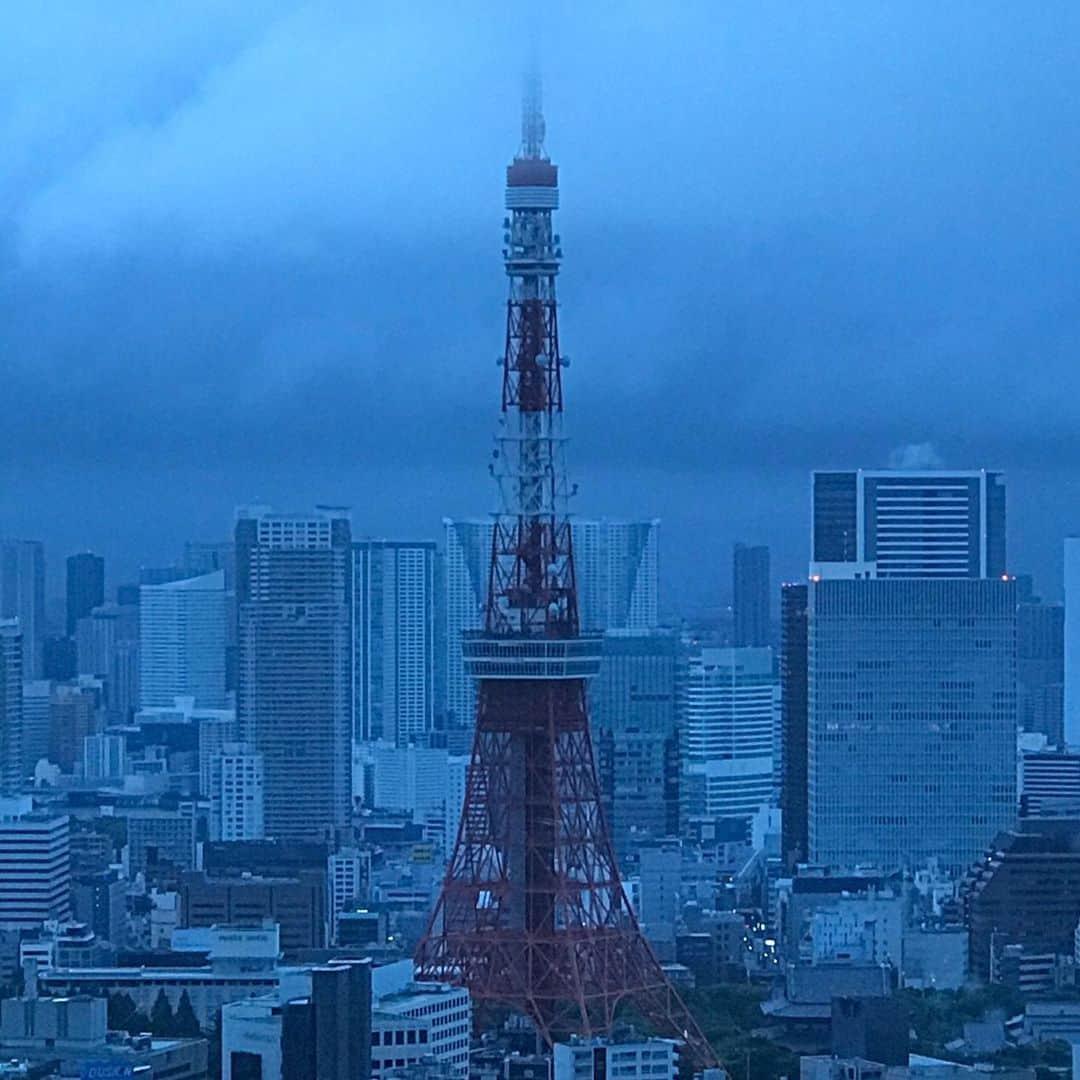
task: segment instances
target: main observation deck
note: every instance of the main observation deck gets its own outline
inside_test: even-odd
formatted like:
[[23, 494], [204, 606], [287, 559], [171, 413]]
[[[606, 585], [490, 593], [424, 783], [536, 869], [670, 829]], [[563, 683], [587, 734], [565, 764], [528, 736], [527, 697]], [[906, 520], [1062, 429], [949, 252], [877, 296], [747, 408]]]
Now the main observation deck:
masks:
[[568, 639], [491, 635], [483, 631], [463, 632], [462, 652], [466, 674], [478, 679], [515, 680], [573, 680], [593, 677], [598, 673], [602, 654], [603, 633], [587, 633]]

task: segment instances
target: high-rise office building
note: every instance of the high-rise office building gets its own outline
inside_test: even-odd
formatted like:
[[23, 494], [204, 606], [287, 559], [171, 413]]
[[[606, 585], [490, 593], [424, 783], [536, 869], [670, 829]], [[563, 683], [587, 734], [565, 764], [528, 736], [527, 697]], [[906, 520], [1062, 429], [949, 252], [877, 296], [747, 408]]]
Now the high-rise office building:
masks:
[[45, 920], [64, 920], [70, 917], [71, 878], [68, 815], [34, 810], [30, 796], [0, 797], [0, 928], [37, 930]]
[[66, 773], [72, 773], [82, 754], [84, 745], [83, 739], [95, 729], [95, 715], [98, 703], [97, 693], [92, 687], [60, 685], [54, 688], [50, 706], [48, 760]]
[[1080, 814], [1080, 750], [1047, 745], [1044, 737], [1025, 735], [1021, 737], [1020, 770], [1020, 817], [1066, 816], [1075, 818]]
[[473, 726], [476, 703], [476, 693], [473, 679], [466, 674], [462, 654], [462, 632], [480, 629], [483, 624], [483, 611], [487, 593], [487, 578], [492, 540], [492, 525], [490, 521], [444, 519], [445, 553], [445, 601], [443, 610], [446, 658], [444, 663], [446, 706], [449, 721], [468, 728]]
[[637, 521], [574, 519], [571, 524], [582, 628], [599, 630], [646, 630], [658, 627], [659, 520]]
[[28, 680], [40, 679], [44, 676], [45, 602], [45, 562], [42, 544], [38, 541], [0, 540], [0, 619], [18, 618], [21, 627], [23, 640], [23, 677]]
[[1042, 733], [1053, 744], [1060, 744], [1064, 738], [1064, 631], [1065, 617], [1063, 605], [1030, 600], [1019, 604], [1017, 612], [1017, 696], [1018, 720], [1022, 731]]
[[1015, 584], [1011, 579], [880, 580], [812, 579], [809, 590], [808, 679], [808, 856], [814, 862], [846, 867], [870, 863], [885, 869], [922, 866], [932, 858], [949, 871], [961, 871], [1014, 816], [1016, 799]]
[[241, 737], [264, 756], [264, 815], [266, 834], [282, 840], [321, 839], [347, 824], [351, 806], [352, 710], [352, 541], [348, 512], [335, 508], [320, 508], [311, 515], [276, 514], [263, 507], [238, 511], [236, 527], [238, 632], [238, 720]]
[[18, 619], [0, 620], [0, 782], [5, 790], [10, 792], [18, 789], [25, 777], [23, 746], [23, 638], [21, 625]]
[[104, 558], [90, 553], [81, 553], [67, 557], [66, 563], [66, 630], [68, 638], [74, 638], [79, 619], [90, 615], [94, 608], [99, 607], [104, 603]]
[[197, 707], [216, 709], [226, 705], [225, 668], [226, 622], [225, 577], [223, 569], [209, 574], [161, 584], [141, 586], [139, 607], [140, 643], [140, 704], [142, 708], [172, 706], [178, 697], [192, 697]]
[[681, 765], [680, 794], [683, 818], [739, 819], [747, 823], [772, 798], [774, 734], [779, 704], [779, 693], [771, 649], [703, 649], [691, 655], [681, 679], [678, 722]]
[[733, 593], [734, 643], [736, 647], [762, 647], [771, 645], [770, 606], [770, 559], [768, 546], [750, 546], [739, 543], [734, 546], [733, 563]]
[[48, 680], [36, 680], [30, 682], [24, 681], [22, 688], [22, 753], [23, 769], [26, 776], [31, 776], [39, 760], [48, 757], [49, 748], [50, 721], [52, 686]]
[[781, 591], [780, 689], [781, 699], [780, 802], [782, 812], [782, 857], [789, 868], [808, 858], [807, 723], [808, 688], [807, 679], [808, 621], [807, 617], [808, 587], [804, 584], [784, 584]]
[[433, 726], [436, 637], [435, 581], [436, 549], [434, 542], [366, 540], [354, 543], [354, 659], [356, 735], [361, 740], [387, 740], [400, 747], [423, 739]]
[[[658, 626], [659, 520], [631, 521], [574, 518], [571, 524], [581, 627], [591, 630], [649, 630]], [[488, 588], [488, 568], [492, 543], [491, 521], [445, 519], [445, 672], [447, 708], [452, 719], [471, 728], [475, 706], [475, 689], [472, 679], [466, 675], [461, 656], [462, 631], [481, 629]]]
[[1000, 577], [1005, 571], [1005, 486], [1003, 474], [981, 470], [959, 471], [858, 470], [840, 472], [820, 471], [813, 473], [812, 563], [828, 576], [833, 576], [824, 564], [836, 563], [857, 564], [863, 569], [850, 572], [873, 577], [910, 578]]
[[204, 576], [220, 570], [224, 573], [226, 620], [225, 665], [226, 690], [231, 692], [236, 690], [237, 641], [236, 591], [236, 552], [234, 542], [202, 542], [188, 541], [184, 547], [181, 565], [188, 574], [195, 576]]
[[676, 676], [680, 650], [678, 635], [672, 630], [611, 630], [604, 635], [602, 658], [597, 676], [587, 685], [602, 797], [611, 834], [619, 856], [627, 855], [643, 838], [660, 838], [678, 832], [678, 779], [675, 740], [676, 710]]
[[75, 638], [76, 646], [77, 674], [108, 678], [112, 670], [114, 657], [118, 644], [137, 642], [139, 637], [139, 613], [136, 607], [109, 603], [101, 605], [78, 621]]

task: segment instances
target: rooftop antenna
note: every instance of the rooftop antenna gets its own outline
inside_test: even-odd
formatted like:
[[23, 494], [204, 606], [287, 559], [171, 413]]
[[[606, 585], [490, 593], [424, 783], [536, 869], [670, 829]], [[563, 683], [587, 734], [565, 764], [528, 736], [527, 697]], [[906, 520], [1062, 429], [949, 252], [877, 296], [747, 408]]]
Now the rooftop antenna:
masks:
[[544, 147], [545, 125], [542, 109], [542, 80], [535, 60], [530, 66], [524, 78], [522, 122], [522, 143], [518, 158], [526, 160], [548, 160], [548, 155]]

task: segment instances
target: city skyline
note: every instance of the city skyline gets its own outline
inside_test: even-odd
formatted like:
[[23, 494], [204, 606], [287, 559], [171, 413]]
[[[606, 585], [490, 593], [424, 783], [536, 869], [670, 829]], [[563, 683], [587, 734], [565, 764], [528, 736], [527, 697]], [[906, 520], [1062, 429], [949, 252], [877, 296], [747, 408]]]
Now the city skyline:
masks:
[[55, 20], [20, 11], [0, 39], [7, 174], [0, 177], [0, 492], [0, 1060], [35, 1078], [159, 1071], [186, 1080], [939, 1080], [1080, 1078], [1080, 527], [1069, 468], [1080, 453], [1080, 377], [1075, 372], [1080, 96], [1080, 8], [794, 6], [775, 0], [520, 9], [478, 0], [473, 13], [270, 0], [257, 9], [184, 7], [169, 20], [123, 0], [115, 10]]

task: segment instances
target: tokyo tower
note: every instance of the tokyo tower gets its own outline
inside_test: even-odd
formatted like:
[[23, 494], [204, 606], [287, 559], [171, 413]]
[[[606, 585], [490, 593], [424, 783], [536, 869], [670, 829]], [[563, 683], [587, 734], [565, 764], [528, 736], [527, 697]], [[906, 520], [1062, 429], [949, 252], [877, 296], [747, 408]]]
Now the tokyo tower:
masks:
[[507, 169], [504, 260], [509, 286], [501, 398], [502, 415], [491, 468], [500, 488], [500, 508], [495, 518], [484, 629], [467, 635], [462, 649], [467, 672], [479, 682], [476, 727], [457, 841], [417, 959], [420, 976], [467, 986], [476, 1004], [508, 1007], [529, 1016], [547, 1043], [574, 1033], [587, 1036], [609, 1032], [621, 1008], [647, 1021], [658, 1033], [683, 1040], [699, 1068], [717, 1063], [712, 1050], [657, 962], [628, 903], [602, 813], [586, 706], [586, 680], [599, 670], [602, 634], [582, 632], [579, 622], [561, 421], [564, 403], [555, 285], [562, 253], [551, 220], [558, 203], [557, 169], [545, 152], [539, 82], [532, 78], [525, 89], [521, 148]]

